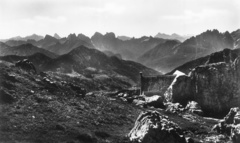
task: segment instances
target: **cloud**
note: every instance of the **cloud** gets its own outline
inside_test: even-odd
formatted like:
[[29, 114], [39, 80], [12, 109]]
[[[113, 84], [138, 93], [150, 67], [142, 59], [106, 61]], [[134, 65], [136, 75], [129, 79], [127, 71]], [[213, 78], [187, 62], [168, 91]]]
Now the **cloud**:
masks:
[[120, 35], [126, 35], [138, 37], [145, 35], [154, 35], [159, 32], [186, 34], [198, 33], [210, 28], [218, 28], [224, 30], [233, 30], [239, 28], [240, 20], [240, 0], [155, 0], [102, 0], [0, 0], [0, 38], [8, 37], [10, 35], [18, 35], [31, 33], [48, 34], [52, 32], [58, 32], [59, 34], [66, 35], [73, 32], [86, 34], [90, 37], [95, 31], [104, 32], [108, 32], [112, 31]]
[[168, 20], [179, 21], [183, 21], [193, 23], [195, 23], [206, 19], [215, 17], [221, 15], [226, 15], [230, 14], [227, 12], [229, 11], [221, 10], [205, 9], [203, 10], [198, 12], [194, 12], [190, 10], [185, 10], [183, 14], [181, 15], [168, 15], [162, 16], [163, 19]]

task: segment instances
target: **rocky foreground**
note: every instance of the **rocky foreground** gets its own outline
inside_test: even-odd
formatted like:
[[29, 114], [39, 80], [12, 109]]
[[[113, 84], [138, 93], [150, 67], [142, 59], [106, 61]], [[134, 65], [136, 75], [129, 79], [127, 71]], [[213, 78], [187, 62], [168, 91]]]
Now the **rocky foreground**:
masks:
[[0, 114], [0, 142], [69, 142], [92, 143], [102, 142], [123, 143], [155, 143], [162, 142], [166, 143], [205, 142], [220, 142], [239, 143], [240, 130], [239, 117], [240, 113], [239, 108], [233, 108], [226, 117], [221, 120], [219, 119], [203, 117], [204, 112], [199, 104], [194, 101], [188, 102], [186, 106], [176, 103], [166, 102], [164, 97], [156, 95], [151, 97], [143, 96], [139, 96], [137, 91], [133, 90], [124, 90], [116, 92], [111, 92], [101, 91], [95, 92], [93, 91], [80, 81], [76, 82], [70, 76], [67, 81], [65, 76], [50, 72], [38, 74], [31, 62], [25, 60], [14, 64], [2, 61], [0, 63]]

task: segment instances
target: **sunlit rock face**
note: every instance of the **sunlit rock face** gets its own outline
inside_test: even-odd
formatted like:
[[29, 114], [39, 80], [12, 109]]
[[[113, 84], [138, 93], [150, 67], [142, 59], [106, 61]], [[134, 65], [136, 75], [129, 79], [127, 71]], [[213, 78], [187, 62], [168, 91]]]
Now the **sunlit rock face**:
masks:
[[188, 101], [192, 100], [192, 88], [191, 81], [190, 77], [189, 77], [185, 75], [178, 75], [180, 76], [176, 76], [175, 78], [164, 94], [164, 95], [167, 100], [167, 101], [174, 102], [174, 103], [177, 102], [185, 106], [188, 102]]
[[186, 139], [185, 138], [182, 134], [182, 130], [174, 123], [170, 121], [169, 121], [168, 117], [160, 114], [159, 112], [155, 111], [149, 111], [145, 112], [142, 112], [139, 116], [135, 123], [135, 125], [128, 135], [129, 139], [134, 142], [139, 143], [160, 143], [158, 142], [165, 143], [186, 143]]

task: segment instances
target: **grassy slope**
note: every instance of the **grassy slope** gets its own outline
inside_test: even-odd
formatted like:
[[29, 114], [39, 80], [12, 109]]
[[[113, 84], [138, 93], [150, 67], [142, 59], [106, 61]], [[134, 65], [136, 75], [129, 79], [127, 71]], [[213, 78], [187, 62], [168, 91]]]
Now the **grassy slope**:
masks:
[[[0, 142], [72, 142], [78, 142], [82, 143], [89, 142], [110, 142], [114, 143], [119, 142], [127, 142], [126, 137], [125, 137], [133, 127], [136, 119], [141, 111], [150, 110], [156, 110], [141, 108], [123, 101], [118, 98], [105, 95], [106, 93], [98, 92], [94, 95], [89, 95], [84, 98], [78, 97], [75, 91], [66, 86], [57, 85], [57, 87], [53, 87], [43, 82], [43, 78], [38, 75], [34, 75], [18, 69], [14, 67], [7, 66], [0, 62], [0, 88], [1, 94], [5, 93], [14, 97], [14, 101], [11, 103], [7, 103], [7, 99], [1, 99], [0, 106]], [[216, 122], [206, 120], [203, 118], [191, 114], [185, 113], [181, 115], [169, 114], [168, 113], [169, 119], [177, 123], [183, 130], [187, 137], [192, 137], [196, 141], [202, 140], [208, 136], [217, 135], [214, 133], [210, 133], [211, 128]], [[188, 119], [182, 117], [189, 115]], [[159, 111], [163, 114], [167, 114], [163, 111]]]

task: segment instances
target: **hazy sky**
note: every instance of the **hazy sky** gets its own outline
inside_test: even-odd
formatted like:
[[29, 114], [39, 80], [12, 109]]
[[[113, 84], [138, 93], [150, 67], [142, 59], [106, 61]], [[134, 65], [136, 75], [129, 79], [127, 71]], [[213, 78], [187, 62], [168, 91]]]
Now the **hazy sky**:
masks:
[[71, 33], [82, 33], [88, 36], [92, 36], [97, 31], [104, 34], [107, 32], [114, 32], [118, 35], [123, 35], [139, 37], [145, 35], [156, 35], [158, 32], [170, 34], [174, 33], [183, 34], [198, 34], [209, 29], [218, 29], [222, 32], [227, 31], [233, 31], [240, 28], [240, 0], [0, 0], [0, 39], [8, 38], [19, 35], [24, 36], [35, 33], [41, 35], [58, 33], [61, 36], [65, 36]]

